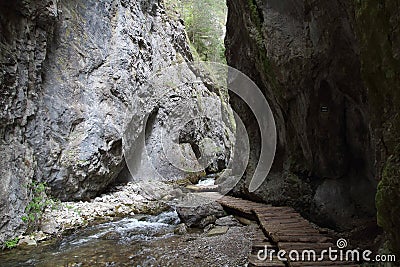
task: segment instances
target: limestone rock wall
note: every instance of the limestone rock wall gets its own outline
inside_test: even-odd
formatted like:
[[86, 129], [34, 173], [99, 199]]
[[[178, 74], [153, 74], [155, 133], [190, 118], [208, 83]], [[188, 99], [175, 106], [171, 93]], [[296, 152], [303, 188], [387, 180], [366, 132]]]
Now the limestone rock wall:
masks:
[[398, 226], [400, 222], [399, 212], [400, 188], [400, 178], [399, 174], [400, 166], [400, 118], [399, 114], [400, 102], [400, 30], [398, 26], [400, 22], [400, 8], [397, 1], [360, 1], [355, 9], [356, 19], [356, 31], [361, 45], [361, 69], [367, 90], [371, 114], [370, 117], [371, 133], [374, 143], [375, 166], [380, 179], [376, 197], [377, 219], [378, 223], [388, 234], [390, 241], [390, 248], [400, 256], [400, 231]]
[[[355, 218], [373, 217], [375, 213], [374, 200], [379, 171], [376, 167], [375, 146], [371, 130], [370, 106], [367, 89], [361, 74], [360, 46], [355, 29], [355, 7], [352, 1], [264, 0], [228, 0], [229, 9], [226, 40], [228, 64], [241, 70], [252, 78], [264, 92], [274, 113], [278, 132], [278, 146], [274, 166], [264, 185], [252, 196], [278, 204], [288, 204], [296, 207], [309, 217], [325, 225], [343, 228], [351, 228]], [[248, 127], [257, 137], [256, 124], [248, 122]], [[257, 141], [253, 145], [253, 161], [257, 161]], [[248, 114], [245, 108], [233, 101], [234, 108]], [[248, 194], [243, 186], [237, 188], [237, 194]]]
[[0, 161], [0, 175], [1, 179], [0, 188], [0, 244], [6, 239], [24, 231], [21, 218], [24, 212], [25, 207], [29, 200], [29, 195], [27, 187], [34, 177], [37, 164], [34, 148], [33, 140], [36, 116], [40, 106], [42, 75], [43, 68], [46, 57], [48, 45], [51, 40], [58, 14], [58, 9], [54, 2], [50, 1], [1, 1], [0, 6], [0, 101], [0, 132], [1, 136], [0, 147], [2, 154]]
[[[0, 119], [0, 146], [3, 155], [0, 159], [0, 242], [19, 234], [25, 229], [21, 219], [30, 197], [26, 185], [33, 180], [47, 182], [53, 196], [62, 200], [87, 200], [106, 190], [116, 179], [121, 172], [127, 176], [122, 144], [122, 138], [128, 124], [136, 134], [144, 131], [143, 119], [154, 110], [159, 110], [148, 134], [150, 155], [156, 155], [160, 149], [158, 145], [160, 128], [180, 97], [186, 97], [195, 105], [203, 96], [219, 99], [218, 93], [201, 84], [195, 88], [191, 86], [177, 87], [175, 91], [167, 92], [164, 87], [152, 88], [144, 86], [149, 77], [156, 71], [176, 63], [183, 63], [192, 59], [182, 23], [171, 19], [164, 11], [162, 0], [150, 0], [129, 1], [125, 0], [93, 0], [49, 1], [30, 0], [26, 1], [0, 1], [0, 8], [0, 100], [1, 104]], [[226, 138], [223, 131], [213, 133], [203, 130], [203, 137], [220, 139], [221, 153], [229, 153], [230, 141]], [[203, 141], [199, 137], [195, 140], [189, 135], [185, 143], [194, 143]], [[166, 173], [177, 178], [186, 173]], [[185, 69], [187, 76], [196, 76], [189, 69]], [[220, 155], [223, 160], [230, 156]], [[222, 113], [217, 106], [215, 112]]]

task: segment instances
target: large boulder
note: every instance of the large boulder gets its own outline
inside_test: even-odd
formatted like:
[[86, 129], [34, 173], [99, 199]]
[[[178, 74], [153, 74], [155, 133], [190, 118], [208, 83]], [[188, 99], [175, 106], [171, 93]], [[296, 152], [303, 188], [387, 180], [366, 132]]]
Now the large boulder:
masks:
[[213, 202], [202, 205], [196, 206], [179, 206], [175, 208], [181, 221], [189, 227], [199, 227], [203, 228], [208, 225], [214, 223], [218, 218], [223, 217], [225, 213], [221, 205], [216, 202]]

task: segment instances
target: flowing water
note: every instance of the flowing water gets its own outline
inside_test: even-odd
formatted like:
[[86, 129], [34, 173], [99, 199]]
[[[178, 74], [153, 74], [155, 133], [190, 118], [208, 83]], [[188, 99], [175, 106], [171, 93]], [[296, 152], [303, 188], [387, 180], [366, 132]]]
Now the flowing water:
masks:
[[4, 267], [11, 266], [89, 266], [95, 265], [108, 266], [119, 266], [122, 264], [128, 266], [151, 266], [155, 256], [160, 257], [156, 253], [160, 243], [173, 243], [175, 239], [180, 237], [173, 235], [175, 227], [179, 222], [179, 218], [174, 210], [169, 212], [165, 212], [157, 216], [136, 216], [132, 218], [126, 218], [89, 227], [77, 231], [71, 235], [58, 240], [40, 244], [36, 247], [31, 247], [19, 248], [12, 250], [0, 252], [0, 266]]
[[207, 178], [203, 180], [200, 180], [198, 183], [198, 185], [206, 186], [210, 186], [215, 184], [215, 179], [213, 178]]

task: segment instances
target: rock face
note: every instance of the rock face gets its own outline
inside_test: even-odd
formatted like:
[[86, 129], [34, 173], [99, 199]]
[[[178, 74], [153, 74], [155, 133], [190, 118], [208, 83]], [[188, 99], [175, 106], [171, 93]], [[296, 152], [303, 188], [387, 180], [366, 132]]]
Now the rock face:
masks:
[[19, 2], [1, 1], [0, 6], [0, 59], [0, 101], [1, 105], [0, 118], [0, 131], [1, 135], [0, 148], [3, 154], [0, 160], [0, 174], [1, 178], [0, 189], [0, 243], [12, 236], [17, 235], [23, 231], [21, 224], [21, 218], [29, 198], [27, 185], [36, 174], [35, 170], [37, 166], [34, 146], [31, 142], [34, 134], [35, 115], [40, 105], [40, 86], [42, 79], [43, 64], [46, 58], [48, 41], [54, 30], [53, 26], [57, 20], [58, 10], [51, 1]]
[[[194, 88], [187, 86], [174, 92], [159, 92], [143, 86], [154, 72], [175, 63], [182, 63], [191, 59], [183, 24], [172, 20], [165, 13], [160, 0], [127, 1], [123, 0], [99, 0], [49, 1], [30, 0], [11, 3], [0, 2], [0, 70], [1, 101], [0, 126], [1, 137], [0, 145], [3, 156], [0, 160], [2, 182], [0, 186], [0, 243], [23, 230], [21, 218], [30, 197], [25, 185], [33, 180], [47, 182], [54, 196], [62, 200], [76, 200], [92, 198], [102, 192], [121, 174], [129, 177], [123, 155], [122, 138], [128, 124], [138, 133], [143, 132], [143, 118], [151, 112], [157, 110], [148, 136], [150, 155], [158, 151], [154, 137], [163, 123], [164, 117], [175, 107], [172, 95], [177, 98], [190, 95], [194, 106], [203, 96], [219, 99], [218, 93], [201, 84]], [[210, 163], [211, 171], [219, 171], [228, 159], [230, 142], [223, 133], [209, 133], [204, 129], [201, 136], [188, 133], [182, 143], [201, 143], [204, 138], [215, 139], [221, 148], [219, 156], [222, 162]], [[178, 177], [186, 174], [169, 173]], [[186, 69], [188, 75], [196, 76]]]
[[[268, 178], [253, 196], [272, 203], [292, 205], [317, 222], [330, 226], [351, 227], [352, 218], [375, 216], [374, 201], [377, 183], [382, 171], [381, 167], [389, 154], [382, 155], [382, 138], [389, 130], [382, 126], [397, 116], [399, 111], [388, 108], [386, 117], [379, 124], [373, 123], [373, 117], [380, 117], [383, 109], [374, 108], [375, 99], [370, 90], [372, 86], [376, 87], [375, 94], [380, 102], [385, 93], [376, 89], [387, 84], [374, 80], [374, 61], [381, 62], [379, 53], [373, 60], [365, 61], [365, 57], [376, 52], [367, 51], [374, 35], [364, 31], [375, 27], [364, 25], [373, 19], [356, 17], [356, 10], [363, 10], [369, 1], [362, 1], [363, 7], [355, 6], [352, 1], [313, 1], [303, 0], [283, 1], [233, 0], [228, 2], [228, 17], [226, 42], [228, 63], [250, 76], [259, 86], [268, 100], [275, 117], [278, 133], [278, 146], [274, 166]], [[259, 147], [256, 126], [250, 112], [235, 98], [232, 103], [238, 113], [243, 113], [249, 118], [247, 127], [253, 136], [252, 161], [256, 163]], [[398, 39], [392, 31], [393, 43], [379, 51], [392, 51], [397, 56], [394, 43]], [[391, 68], [385, 73], [398, 78], [398, 69]], [[243, 183], [236, 190], [236, 194], [247, 194]], [[391, 62], [398, 68], [398, 60], [390, 55]], [[399, 87], [397, 82], [393, 88], [387, 87], [387, 91], [393, 92]], [[357, 28], [363, 33], [364, 38], [359, 38]], [[360, 57], [360, 52], [366, 49], [364, 57]], [[396, 22], [394, 15], [390, 23]]]
[[357, 34], [361, 47], [361, 62], [363, 79], [368, 90], [368, 97], [370, 108], [371, 131], [374, 147], [375, 167], [380, 178], [376, 198], [377, 215], [378, 223], [388, 234], [390, 241], [390, 248], [400, 256], [400, 219], [399, 215], [400, 187], [400, 177], [399, 173], [400, 167], [400, 89], [400, 30], [398, 26], [400, 22], [400, 9], [397, 1], [390, 0], [382, 2], [370, 1], [360, 1], [356, 8], [356, 24]]

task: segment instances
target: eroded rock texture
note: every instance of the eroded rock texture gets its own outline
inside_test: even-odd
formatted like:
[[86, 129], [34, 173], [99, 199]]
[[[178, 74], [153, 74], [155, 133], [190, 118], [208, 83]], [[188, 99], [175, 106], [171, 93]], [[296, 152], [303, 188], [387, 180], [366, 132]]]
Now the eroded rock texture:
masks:
[[[0, 204], [0, 242], [23, 231], [21, 218], [30, 196], [25, 185], [33, 180], [46, 182], [50, 185], [52, 195], [62, 200], [81, 200], [92, 198], [106, 189], [126, 166], [123, 157], [122, 138], [128, 124], [135, 133], [143, 132], [145, 116], [156, 110], [148, 135], [150, 154], [156, 155], [159, 150], [157, 136], [159, 129], [180, 98], [186, 97], [195, 105], [204, 95], [219, 100], [218, 94], [200, 83], [195, 89], [190, 85], [168, 92], [162, 87], [150, 89], [144, 85], [153, 72], [175, 63], [181, 63], [191, 59], [182, 22], [172, 21], [165, 13], [161, 1], [153, 0], [130, 1], [120, 0], [95, 0], [49, 1], [30, 0], [26, 1], [2, 1], [0, 5], [0, 37], [1, 53], [0, 57], [1, 111], [0, 116], [1, 150], [3, 154], [0, 160], [1, 171]], [[204, 138], [215, 138], [222, 150], [220, 154], [228, 153], [230, 142], [223, 133], [213, 133], [203, 130], [201, 137], [188, 136], [183, 142], [197, 144]], [[185, 173], [166, 173], [182, 177]], [[195, 76], [189, 69], [185, 69], [187, 75]], [[230, 156], [219, 155], [224, 160]], [[215, 163], [210, 165], [216, 171]], [[222, 110], [214, 110], [221, 115]]]
[[23, 231], [21, 218], [29, 198], [27, 186], [35, 175], [37, 165], [34, 146], [32, 143], [36, 125], [35, 118], [40, 106], [43, 65], [46, 57], [47, 47], [52, 35], [58, 14], [58, 8], [50, 1], [23, 2], [19, 1], [1, 1], [0, 6], [0, 70], [0, 103], [1, 108], [0, 119], [0, 131], [1, 135], [0, 148], [2, 152], [0, 174], [1, 179], [0, 188], [0, 242]]
[[[313, 219], [321, 223], [346, 228], [352, 225], [357, 218], [374, 217], [376, 185], [381, 180], [377, 197], [378, 221], [392, 235], [398, 250], [397, 211], [395, 202], [399, 199], [398, 176], [394, 166], [398, 166], [398, 152], [395, 148], [399, 141], [399, 50], [398, 36], [399, 8], [397, 1], [360, 1], [254, 0], [228, 0], [229, 10], [226, 43], [228, 64], [238, 68], [255, 80], [268, 99], [275, 116], [279, 139], [278, 149], [273, 169], [263, 186], [253, 196], [269, 202], [293, 205]], [[252, 118], [248, 111], [237, 99], [233, 99], [234, 108]], [[253, 135], [252, 140], [257, 140], [257, 124], [248, 122], [248, 127]], [[252, 143], [253, 151], [253, 162], [257, 161], [258, 141]], [[243, 183], [235, 191], [239, 194], [247, 194]], [[248, 170], [251, 175], [251, 165]]]
[[367, 88], [370, 109], [371, 131], [374, 143], [375, 167], [380, 178], [376, 199], [377, 215], [378, 223], [388, 234], [391, 249], [400, 256], [400, 209], [399, 205], [400, 197], [400, 177], [399, 173], [400, 167], [400, 118], [399, 114], [400, 102], [400, 31], [398, 26], [400, 22], [400, 7], [398, 1], [360, 1], [356, 7], [356, 27], [361, 46], [361, 58], [363, 79]]
[[[267, 180], [255, 195], [265, 200], [281, 204], [292, 204], [325, 224], [346, 226], [353, 216], [374, 215], [374, 198], [376, 183], [376, 171], [374, 167], [373, 146], [369, 129], [369, 109], [366, 89], [362, 80], [360, 70], [359, 45], [354, 32], [354, 8], [349, 1], [243, 1], [229, 1], [228, 32], [226, 40], [228, 63], [243, 71], [256, 81], [268, 99], [275, 116], [279, 139], [277, 153], [273, 169]], [[250, 129], [257, 127], [257, 124], [248, 124]], [[253, 160], [257, 160], [256, 153]]]

